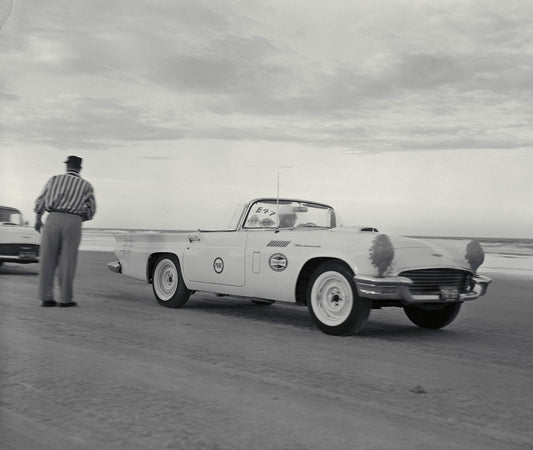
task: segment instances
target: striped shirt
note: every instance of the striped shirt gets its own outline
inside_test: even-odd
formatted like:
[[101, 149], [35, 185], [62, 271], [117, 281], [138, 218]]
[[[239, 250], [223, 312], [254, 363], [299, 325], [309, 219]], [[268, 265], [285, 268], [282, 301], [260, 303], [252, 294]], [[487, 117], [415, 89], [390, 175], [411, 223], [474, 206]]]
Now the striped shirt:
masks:
[[96, 211], [96, 205], [94, 193], [92, 185], [87, 181], [80, 177], [78, 173], [71, 171], [64, 174], [54, 176], [49, 179], [42, 192], [35, 202], [34, 212], [43, 215], [44, 211], [51, 212], [62, 212], [80, 215], [84, 221], [92, 219]]

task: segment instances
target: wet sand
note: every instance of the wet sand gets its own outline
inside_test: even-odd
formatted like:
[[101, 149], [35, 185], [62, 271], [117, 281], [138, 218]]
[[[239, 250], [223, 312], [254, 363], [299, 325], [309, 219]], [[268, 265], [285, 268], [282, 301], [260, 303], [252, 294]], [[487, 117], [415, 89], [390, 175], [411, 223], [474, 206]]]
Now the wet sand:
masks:
[[400, 309], [374, 310], [360, 336], [328, 337], [313, 326], [305, 308], [277, 303], [271, 306], [259, 306], [245, 300], [198, 293], [192, 296], [185, 308], [173, 311], [156, 305], [150, 286], [110, 272], [105, 263], [114, 259], [112, 253], [82, 251], [76, 282], [77, 308], [42, 308], [35, 299], [38, 265], [4, 264], [0, 269], [0, 432], [2, 449], [151, 449], [155, 448], [214, 449], [399, 449], [513, 449], [533, 447], [533, 384], [532, 279], [512, 272], [486, 270], [494, 279], [487, 296], [464, 305], [456, 321], [441, 331], [422, 330], [411, 324]]

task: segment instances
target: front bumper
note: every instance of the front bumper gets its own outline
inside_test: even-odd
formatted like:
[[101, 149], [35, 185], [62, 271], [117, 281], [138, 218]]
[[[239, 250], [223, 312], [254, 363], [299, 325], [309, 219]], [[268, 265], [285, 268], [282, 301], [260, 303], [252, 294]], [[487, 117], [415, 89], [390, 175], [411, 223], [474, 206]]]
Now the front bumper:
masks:
[[37, 263], [39, 260], [39, 253], [40, 247], [36, 244], [14, 243], [2, 243], [0, 246], [0, 262], [9, 262], [25, 264], [28, 263]]
[[37, 256], [28, 256], [10, 255], [12, 256], [6, 255], [1, 255], [0, 258], [0, 262], [16, 263], [25, 264], [34, 263], [38, 263], [39, 261], [39, 257]]
[[410, 278], [399, 276], [382, 278], [356, 275], [354, 279], [359, 296], [374, 300], [397, 300], [404, 304], [429, 303], [445, 303], [462, 302], [476, 299], [481, 296], [485, 295], [488, 286], [493, 280], [488, 277], [477, 275], [472, 276], [473, 285], [469, 291], [459, 293], [457, 298], [448, 298], [444, 299], [441, 294], [437, 293], [427, 294], [412, 294], [409, 289], [413, 282]]

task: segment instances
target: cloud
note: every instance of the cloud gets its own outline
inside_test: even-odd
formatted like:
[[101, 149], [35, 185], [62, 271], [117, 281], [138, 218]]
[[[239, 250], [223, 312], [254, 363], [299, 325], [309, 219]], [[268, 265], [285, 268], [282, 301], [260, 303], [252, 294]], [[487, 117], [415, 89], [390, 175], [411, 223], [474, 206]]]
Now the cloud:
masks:
[[140, 159], [150, 160], [159, 161], [172, 161], [178, 160], [182, 159], [179, 157], [161, 156], [156, 156], [148, 155], [146, 156], [141, 156]]
[[0, 100], [5, 101], [15, 101], [19, 100], [20, 97], [7, 91], [3, 89], [1, 85], [0, 86]]
[[6, 117], [0, 128], [6, 137], [10, 136], [23, 135], [28, 143], [39, 143], [62, 149], [76, 148], [97, 149], [105, 149], [110, 145], [125, 146], [127, 142], [180, 139], [184, 136], [185, 132], [174, 127], [165, 127], [160, 124], [161, 119], [152, 119], [140, 108], [130, 107], [110, 101], [106, 101], [80, 97], [64, 97], [41, 103], [34, 111], [26, 113], [23, 123], [14, 118]]
[[529, 145], [533, 139], [528, 123], [532, 117], [533, 69], [533, 35], [527, 17], [532, 8], [528, 2], [517, 1], [511, 9], [497, 2], [446, 2], [429, 5], [417, 2], [340, 2], [337, 11], [316, 2], [312, 14], [303, 14], [298, 4], [282, 8], [276, 3], [180, 2], [162, 1], [156, 3], [115, 1], [73, 2], [64, 0], [48, 5], [41, 2], [23, 2], [17, 7], [10, 33], [0, 40], [0, 64], [6, 68], [1, 76], [0, 98], [10, 101], [10, 114], [0, 112], [3, 127], [11, 138], [63, 147], [94, 148], [156, 140], [203, 139], [281, 141], [312, 146], [356, 147], [369, 151], [393, 151], [417, 148], [515, 148]]
[[14, 1], [15, 0], [0, 0], [0, 31], [8, 19], [12, 12]]

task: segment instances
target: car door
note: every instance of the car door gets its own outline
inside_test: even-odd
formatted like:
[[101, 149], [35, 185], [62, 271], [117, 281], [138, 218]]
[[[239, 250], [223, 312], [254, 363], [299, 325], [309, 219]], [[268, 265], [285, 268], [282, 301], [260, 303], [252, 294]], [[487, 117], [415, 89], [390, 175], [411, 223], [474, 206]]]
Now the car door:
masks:
[[248, 276], [246, 283], [246, 295], [290, 302], [295, 302], [295, 293], [296, 281], [305, 249], [300, 249], [296, 253], [294, 247], [295, 237], [297, 233], [293, 231], [282, 231], [258, 230], [249, 232], [246, 249], [247, 272]]
[[240, 287], [245, 285], [245, 251], [247, 232], [243, 231], [219, 231], [207, 232], [203, 231], [189, 234], [189, 242], [185, 250], [182, 269], [185, 279], [194, 282], [207, 283], [217, 285], [236, 286]]

